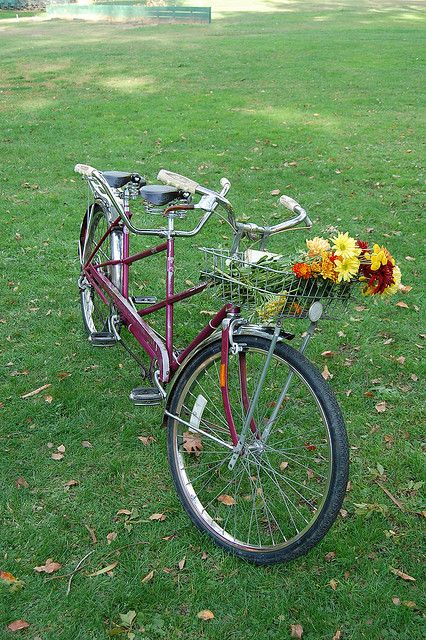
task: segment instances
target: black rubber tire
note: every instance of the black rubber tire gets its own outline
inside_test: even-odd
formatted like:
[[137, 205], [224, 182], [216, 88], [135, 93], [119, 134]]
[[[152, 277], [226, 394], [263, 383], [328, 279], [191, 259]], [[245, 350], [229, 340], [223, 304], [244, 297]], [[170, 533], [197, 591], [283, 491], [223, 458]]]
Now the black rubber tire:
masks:
[[[324, 495], [321, 510], [311, 526], [297, 539], [279, 548], [265, 550], [232, 542], [226, 539], [210, 526], [200, 515], [184, 488], [179, 470], [178, 435], [179, 422], [169, 416], [167, 421], [168, 433], [168, 458], [172, 476], [180, 501], [194, 524], [202, 531], [212, 537], [215, 543], [232, 553], [257, 565], [267, 565], [289, 561], [306, 553], [323, 538], [332, 525], [339, 513], [345, 494], [348, 478], [349, 457], [347, 436], [341, 411], [334, 395], [316, 367], [298, 351], [284, 343], [277, 343], [274, 355], [283, 360], [307, 383], [310, 393], [314, 395], [327, 425], [329, 441], [331, 445], [331, 469], [328, 488]], [[222, 343], [218, 340], [208, 345], [200, 351], [187, 363], [172, 392], [169, 404], [169, 413], [179, 416], [180, 404], [185, 402], [181, 395], [190, 391], [190, 381], [195, 372], [202, 371], [203, 363], [220, 353]], [[267, 351], [271, 341], [262, 337], [245, 335], [235, 339], [254, 350]]]
[[[87, 284], [85, 288], [80, 288], [80, 300], [84, 330], [89, 337], [94, 333], [110, 331], [110, 318], [114, 311], [114, 307], [105, 305], [94, 288]], [[96, 238], [95, 242], [101, 237], [111, 223], [111, 218], [107, 211], [99, 204], [95, 204], [90, 207], [88, 219], [89, 221], [87, 228], [83, 222], [80, 243], [80, 259], [83, 264], [87, 261], [93, 248], [92, 238]], [[111, 250], [112, 236], [104, 242], [103, 249], [102, 262], [111, 259]], [[111, 268], [106, 267], [103, 272], [111, 278]], [[117, 285], [119, 285], [120, 276], [116, 275]], [[122, 233], [121, 229], [113, 232], [117, 234]], [[89, 242], [85, 242], [86, 238], [89, 238]], [[120, 267], [113, 267], [117, 270]], [[92, 303], [92, 310], [89, 309]], [[120, 329], [116, 325], [116, 330]], [[99, 226], [101, 230], [98, 231]]]

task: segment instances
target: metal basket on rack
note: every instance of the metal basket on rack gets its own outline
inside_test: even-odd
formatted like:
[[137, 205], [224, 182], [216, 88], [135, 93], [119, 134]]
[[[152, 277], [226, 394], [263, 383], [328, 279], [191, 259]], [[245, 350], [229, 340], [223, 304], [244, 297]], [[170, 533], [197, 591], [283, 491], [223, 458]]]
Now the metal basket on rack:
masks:
[[279, 255], [274, 265], [274, 254], [261, 253], [265, 256], [273, 257], [263, 261], [258, 259], [259, 252], [250, 250], [233, 254], [228, 249], [200, 248], [204, 255], [204, 264], [201, 274], [202, 279], [210, 282], [222, 299], [244, 308], [263, 322], [271, 322], [275, 317], [302, 318], [307, 317], [310, 306], [319, 301], [323, 306], [323, 318], [330, 319], [339, 315], [347, 308], [351, 295], [351, 283], [337, 283], [321, 278], [298, 279], [291, 268], [294, 261], [289, 260], [285, 263]]

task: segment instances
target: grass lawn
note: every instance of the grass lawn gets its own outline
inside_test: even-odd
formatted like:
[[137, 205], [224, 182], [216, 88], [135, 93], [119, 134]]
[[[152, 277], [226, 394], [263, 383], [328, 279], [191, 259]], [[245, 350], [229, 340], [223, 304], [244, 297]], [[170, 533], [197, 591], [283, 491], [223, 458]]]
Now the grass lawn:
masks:
[[[292, 624], [303, 625], [305, 639], [408, 640], [424, 638], [421, 517], [424, 473], [422, 429], [424, 330], [421, 326], [422, 228], [422, 117], [424, 18], [420, 2], [265, 2], [244, 14], [243, 3], [228, 3], [234, 11], [223, 12], [223, 3], [211, 25], [120, 25], [50, 22], [3, 23], [0, 27], [0, 86], [1, 300], [0, 321], [2, 378], [0, 395], [1, 497], [0, 570], [10, 572], [26, 584], [14, 592], [0, 579], [0, 640], [13, 637], [6, 625], [19, 618], [31, 623], [25, 637], [35, 640], [101, 640], [120, 623], [120, 614], [136, 611], [132, 627], [137, 639], [177, 638], [239, 640], [290, 638]], [[277, 188], [302, 202], [316, 223], [312, 235], [321, 235], [329, 225], [386, 245], [401, 263], [404, 284], [413, 289], [386, 302], [360, 299], [339, 322], [325, 322], [309, 353], [321, 370], [326, 362], [346, 418], [351, 447], [351, 479], [343, 514], [324, 540], [305, 557], [290, 564], [263, 569], [250, 566], [224, 554], [191, 526], [171, 486], [165, 453], [165, 435], [160, 408], [135, 409], [128, 400], [129, 389], [140, 384], [137, 370], [120, 349], [94, 350], [84, 338], [77, 296], [77, 239], [86, 201], [85, 186], [72, 171], [76, 161], [111, 169], [140, 171], [153, 181], [162, 166], [216, 188], [223, 174], [233, 182], [230, 198], [239, 213], [253, 220], [277, 220], [282, 214], [270, 192]], [[205, 232], [177, 247], [185, 278], [196, 279], [199, 260], [195, 246], [229, 243], [229, 232], [216, 219]], [[182, 343], [206, 320], [200, 312], [213, 308], [208, 296], [186, 303], [180, 314], [179, 338]], [[54, 576], [68, 573], [92, 550], [66, 596], [67, 580], [35, 572], [49, 557], [63, 566]], [[163, 283], [163, 272], [152, 267], [139, 277], [145, 292]], [[278, 245], [283, 252], [304, 244], [305, 231], [281, 236]], [[112, 575], [86, 575], [117, 561]], [[213, 610], [215, 618], [207, 623], [196, 616], [201, 609]], [[20, 396], [47, 384], [52, 386], [27, 400]], [[66, 448], [62, 460], [51, 459], [60, 444]], [[165, 513], [165, 521], [149, 521], [152, 513]], [[415, 581], [399, 578], [390, 567], [413, 577]], [[147, 447], [138, 439], [139, 435], [155, 437]], [[327, 360], [320, 354], [327, 349], [336, 354]], [[302, 321], [293, 328], [300, 334], [305, 328]], [[118, 536], [108, 544], [109, 532]]]

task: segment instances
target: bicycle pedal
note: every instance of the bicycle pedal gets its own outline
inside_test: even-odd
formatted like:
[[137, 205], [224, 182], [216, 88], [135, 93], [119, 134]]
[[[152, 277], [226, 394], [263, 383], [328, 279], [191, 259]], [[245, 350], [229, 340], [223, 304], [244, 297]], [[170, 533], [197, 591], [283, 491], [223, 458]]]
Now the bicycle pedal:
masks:
[[161, 404], [162, 400], [162, 396], [160, 392], [157, 388], [153, 387], [137, 387], [132, 390], [129, 397], [132, 402], [137, 406], [148, 406]]
[[89, 339], [93, 346], [101, 347], [112, 346], [116, 344], [117, 340], [113, 333], [107, 332], [94, 332], [90, 334]]
[[134, 296], [133, 299], [134, 304], [155, 304], [157, 301], [157, 297], [153, 296]]

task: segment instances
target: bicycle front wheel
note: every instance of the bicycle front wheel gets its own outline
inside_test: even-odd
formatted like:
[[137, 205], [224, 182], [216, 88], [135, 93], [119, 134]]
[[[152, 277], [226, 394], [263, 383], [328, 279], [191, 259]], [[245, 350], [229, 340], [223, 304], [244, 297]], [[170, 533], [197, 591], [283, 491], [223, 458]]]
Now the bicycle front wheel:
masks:
[[[84, 327], [88, 335], [105, 332], [110, 332], [110, 319], [114, 308], [107, 301], [103, 300], [97, 291], [87, 280], [83, 273], [80, 281], [82, 314]], [[80, 257], [83, 264], [88, 261], [92, 253], [108, 229], [112, 221], [107, 211], [100, 205], [94, 204], [91, 208]], [[94, 256], [92, 261], [94, 265], [121, 258], [122, 254], [122, 230], [118, 227], [106, 238]], [[121, 291], [122, 265], [108, 265], [98, 269]]]
[[[221, 344], [219, 340], [207, 346], [194, 356], [186, 366], [173, 390], [168, 413], [168, 455], [173, 479], [182, 504], [197, 527], [211, 536], [217, 544], [229, 551], [257, 564], [270, 564], [290, 560], [305, 553], [324, 536], [338, 515], [345, 493], [348, 475], [348, 447], [343, 418], [335, 398], [319, 372], [300, 352], [283, 343], [277, 343], [253, 417], [243, 451], [233, 469], [229, 468], [233, 445], [223, 407], [220, 385]], [[240, 434], [271, 344], [267, 338], [245, 335], [235, 339], [243, 347], [240, 353], [229, 356], [229, 396], [236, 429]], [[274, 412], [276, 417], [267, 438], [266, 431]], [[286, 392], [278, 410], [274, 411], [284, 388]]]

